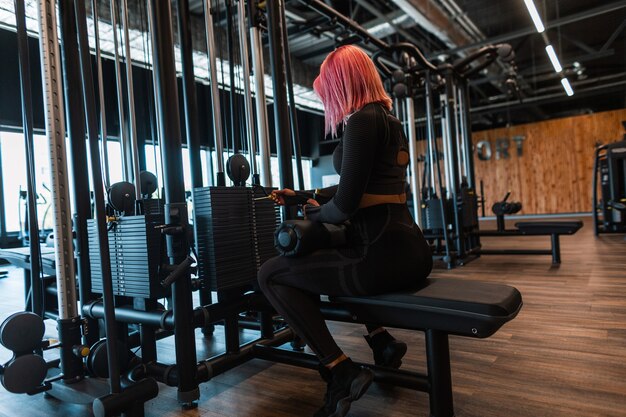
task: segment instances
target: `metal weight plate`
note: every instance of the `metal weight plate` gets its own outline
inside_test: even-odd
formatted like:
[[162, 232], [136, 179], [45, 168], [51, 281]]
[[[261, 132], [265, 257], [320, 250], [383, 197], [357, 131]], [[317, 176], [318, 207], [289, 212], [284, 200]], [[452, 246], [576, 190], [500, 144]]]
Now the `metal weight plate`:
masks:
[[17, 356], [5, 365], [3, 373], [0, 377], [0, 380], [4, 388], [11, 393], [20, 394], [31, 392], [42, 384], [46, 377], [48, 369], [46, 362], [43, 357], [33, 354]]
[[12, 351], [18, 353], [30, 352], [41, 346], [41, 342], [45, 331], [45, 327], [42, 318], [35, 314], [30, 312], [20, 312], [10, 315], [0, 326], [0, 342], [3, 346]]

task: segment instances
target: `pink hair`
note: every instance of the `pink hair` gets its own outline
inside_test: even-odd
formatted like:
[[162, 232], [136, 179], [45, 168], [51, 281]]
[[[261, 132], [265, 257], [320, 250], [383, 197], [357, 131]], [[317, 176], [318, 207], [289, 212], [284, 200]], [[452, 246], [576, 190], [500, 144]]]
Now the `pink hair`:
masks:
[[346, 45], [338, 48], [327, 56], [320, 68], [320, 73], [313, 83], [313, 88], [323, 103], [325, 111], [325, 132], [336, 136], [337, 126], [341, 121], [345, 122], [350, 114], [359, 110], [367, 104], [377, 102], [391, 110], [393, 101], [385, 91], [380, 77], [371, 59], [362, 49], [352, 45]]

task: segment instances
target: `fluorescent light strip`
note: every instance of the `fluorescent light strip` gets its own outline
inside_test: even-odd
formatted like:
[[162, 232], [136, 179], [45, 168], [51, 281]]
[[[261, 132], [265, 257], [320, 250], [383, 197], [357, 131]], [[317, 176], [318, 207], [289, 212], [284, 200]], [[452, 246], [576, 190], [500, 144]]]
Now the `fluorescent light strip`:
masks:
[[545, 32], [545, 28], [542, 22], [533, 0], [524, 0], [525, 4], [534, 23], [537, 31], [539, 33]]
[[574, 92], [567, 78], [563, 78], [562, 77], [561, 82], [568, 96], [573, 96], [574, 94]]
[[559, 73], [562, 71], [562, 67], [552, 45], [548, 45], [545, 49], [553, 65], [556, 72]]

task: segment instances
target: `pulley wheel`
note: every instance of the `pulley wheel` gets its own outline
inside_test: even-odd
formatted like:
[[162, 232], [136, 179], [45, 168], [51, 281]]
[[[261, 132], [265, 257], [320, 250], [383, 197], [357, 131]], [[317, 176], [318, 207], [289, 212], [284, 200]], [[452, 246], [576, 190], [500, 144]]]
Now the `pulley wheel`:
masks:
[[134, 207], [135, 195], [135, 187], [132, 183], [123, 181], [114, 184], [110, 186], [107, 192], [108, 200], [109, 204], [113, 207], [113, 209], [120, 212], [124, 212]]
[[240, 154], [234, 154], [228, 158], [226, 165], [226, 172], [228, 176], [235, 185], [243, 185], [250, 176], [250, 164], [244, 156]]
[[143, 195], [151, 195], [157, 190], [158, 186], [158, 181], [156, 176], [152, 173], [148, 171], [141, 171], [140, 175], [141, 193]]

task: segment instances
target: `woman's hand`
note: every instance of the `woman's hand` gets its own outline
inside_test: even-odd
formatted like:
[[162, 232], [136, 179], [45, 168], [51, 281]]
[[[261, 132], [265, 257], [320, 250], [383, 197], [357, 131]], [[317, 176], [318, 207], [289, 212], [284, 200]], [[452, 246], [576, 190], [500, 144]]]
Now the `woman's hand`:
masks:
[[296, 195], [295, 191], [294, 191], [290, 189], [281, 189], [283, 190], [278, 190], [272, 191], [271, 195], [276, 204], [281, 205], [285, 205], [285, 201], [284, 196], [292, 197]]
[[319, 207], [320, 205], [316, 200], [312, 199], [308, 199], [307, 202], [307, 204], [302, 207], [302, 211], [303, 213], [304, 219], [308, 219], [307, 218], [306, 210], [308, 206], [314, 206]]

